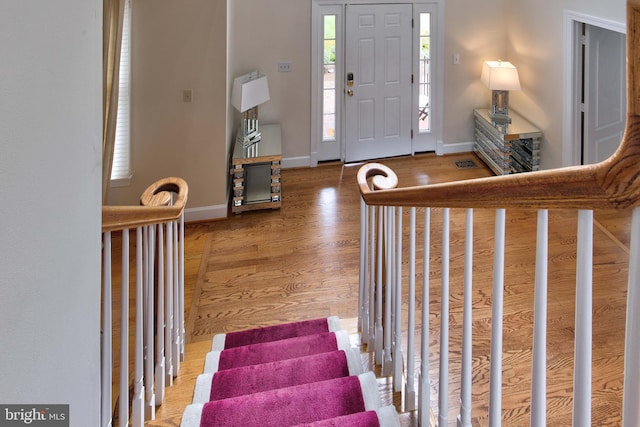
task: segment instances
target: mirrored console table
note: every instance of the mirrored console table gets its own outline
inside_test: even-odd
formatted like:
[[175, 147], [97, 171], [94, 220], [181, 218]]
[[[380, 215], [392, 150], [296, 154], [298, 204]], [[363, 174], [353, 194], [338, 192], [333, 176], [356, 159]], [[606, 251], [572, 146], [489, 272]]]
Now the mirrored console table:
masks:
[[279, 124], [260, 125], [262, 136], [260, 141], [245, 148], [241, 141], [235, 143], [231, 161], [232, 166], [230, 172], [232, 176], [232, 193], [231, 210], [235, 213], [259, 209], [276, 209], [281, 207], [281, 176], [280, 172], [282, 159], [281, 140], [281, 129]]
[[516, 113], [510, 112], [512, 123], [507, 125], [493, 123], [490, 118], [488, 109], [474, 110], [475, 132], [474, 152], [498, 175], [534, 171], [539, 170], [540, 158], [540, 144], [542, 136], [542, 132]]

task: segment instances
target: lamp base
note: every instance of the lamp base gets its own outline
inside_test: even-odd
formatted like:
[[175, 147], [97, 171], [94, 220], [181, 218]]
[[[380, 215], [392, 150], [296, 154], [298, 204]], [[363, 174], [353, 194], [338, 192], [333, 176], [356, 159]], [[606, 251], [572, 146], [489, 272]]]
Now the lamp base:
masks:
[[248, 147], [260, 141], [261, 139], [261, 132], [255, 131], [251, 132], [247, 134], [243, 134], [242, 128], [240, 128], [237, 135], [236, 139], [236, 143], [241, 143], [244, 148]]
[[511, 119], [508, 114], [509, 92], [505, 90], [492, 90], [492, 104], [489, 116], [493, 122], [500, 124], [507, 124], [511, 123]]
[[489, 116], [492, 122], [499, 124], [510, 124], [512, 121], [511, 117], [507, 114], [503, 113], [490, 113]]

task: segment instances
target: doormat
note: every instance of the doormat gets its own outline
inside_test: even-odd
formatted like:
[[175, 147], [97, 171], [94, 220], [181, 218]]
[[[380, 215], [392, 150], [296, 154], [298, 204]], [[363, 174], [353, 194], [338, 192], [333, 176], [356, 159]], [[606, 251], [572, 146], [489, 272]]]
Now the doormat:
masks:
[[460, 169], [472, 168], [476, 168], [478, 167], [476, 163], [472, 160], [468, 159], [470, 160], [466, 160], [456, 161], [454, 162], [457, 168]]

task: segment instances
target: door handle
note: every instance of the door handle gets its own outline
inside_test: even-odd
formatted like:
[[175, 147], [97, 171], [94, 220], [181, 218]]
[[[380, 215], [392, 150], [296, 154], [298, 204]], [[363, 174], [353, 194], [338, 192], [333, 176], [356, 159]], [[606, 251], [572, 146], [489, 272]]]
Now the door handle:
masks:
[[354, 94], [354, 93], [352, 89], [348, 89], [347, 92], [347, 93], [349, 96], [353, 96]]

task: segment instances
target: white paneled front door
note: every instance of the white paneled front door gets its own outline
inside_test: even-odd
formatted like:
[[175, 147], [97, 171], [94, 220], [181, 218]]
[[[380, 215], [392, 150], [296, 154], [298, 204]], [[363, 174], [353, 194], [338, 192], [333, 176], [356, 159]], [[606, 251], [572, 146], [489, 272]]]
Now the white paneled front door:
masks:
[[373, 5], [347, 5], [346, 12], [345, 84], [345, 161], [350, 162], [378, 158], [412, 154], [411, 136], [412, 116], [412, 86], [411, 82], [412, 66], [412, 4], [387, 4]]

